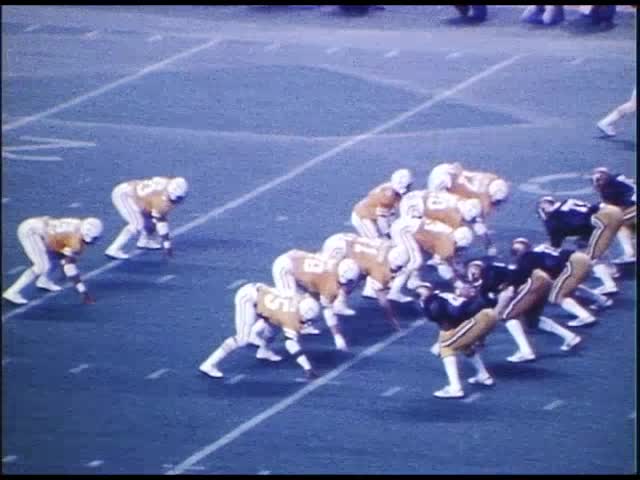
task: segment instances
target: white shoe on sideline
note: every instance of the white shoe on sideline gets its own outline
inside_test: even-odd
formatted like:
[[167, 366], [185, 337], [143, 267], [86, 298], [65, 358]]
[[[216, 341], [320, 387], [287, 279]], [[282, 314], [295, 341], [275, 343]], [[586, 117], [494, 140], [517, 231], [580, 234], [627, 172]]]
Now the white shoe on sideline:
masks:
[[467, 379], [467, 382], [471, 384], [479, 384], [487, 386], [492, 386], [496, 383], [495, 382], [494, 378], [490, 375], [477, 375]]
[[3, 298], [15, 304], [23, 305], [28, 303], [28, 300], [25, 298], [19, 293], [16, 293], [6, 292], [3, 294]]
[[510, 362], [515, 363], [519, 363], [536, 360], [536, 358], [535, 354], [525, 354], [522, 352], [518, 350], [517, 352], [510, 356], [505, 359]]
[[581, 342], [582, 338], [578, 335], [574, 335], [572, 338], [564, 342], [562, 346], [559, 348], [563, 351], [569, 351], [575, 346]]
[[265, 347], [262, 347], [257, 350], [256, 354], [256, 358], [258, 359], [271, 361], [273, 362], [277, 362], [282, 360], [282, 357]]
[[105, 250], [105, 255], [114, 259], [119, 259], [123, 260], [129, 258], [129, 255], [120, 250], [110, 249]]
[[597, 127], [608, 137], [612, 137], [616, 135], [616, 132], [613, 126], [605, 123], [601, 121], [597, 123]]
[[453, 388], [451, 385], [447, 385], [447, 386], [441, 389], [434, 392], [433, 395], [438, 398], [460, 398], [464, 397], [464, 392], [461, 388], [457, 389]]
[[54, 292], [62, 290], [62, 287], [56, 284], [44, 276], [40, 276], [36, 282], [36, 286], [39, 288]]
[[215, 378], [221, 378], [224, 376], [222, 372], [214, 365], [209, 364], [209, 365], [203, 363], [203, 364], [200, 365], [199, 370], [209, 376]]
[[579, 317], [567, 323], [568, 326], [574, 327], [588, 325], [596, 322], [596, 318], [594, 316], [590, 316], [588, 317]]

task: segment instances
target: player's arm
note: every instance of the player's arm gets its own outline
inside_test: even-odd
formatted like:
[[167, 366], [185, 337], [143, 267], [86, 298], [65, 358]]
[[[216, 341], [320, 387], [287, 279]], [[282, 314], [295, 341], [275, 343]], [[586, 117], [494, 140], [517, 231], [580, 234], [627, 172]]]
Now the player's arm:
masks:
[[298, 332], [290, 328], [282, 328], [285, 336], [285, 347], [289, 353], [303, 369], [307, 378], [310, 379], [319, 377], [313, 369], [309, 361], [300, 344]]
[[163, 248], [168, 257], [173, 256], [173, 252], [170, 234], [170, 229], [167, 216], [169, 209], [162, 197], [158, 196], [153, 199], [150, 211], [151, 219], [155, 227], [156, 232], [160, 237]]
[[387, 294], [380, 284], [376, 280], [372, 278], [371, 281], [374, 282], [373, 287], [376, 293], [377, 298], [380, 305], [383, 310], [385, 317], [390, 324], [397, 330], [401, 330], [399, 323], [396, 318], [395, 314], [387, 298]]
[[83, 303], [88, 304], [95, 303], [95, 299], [90, 295], [83, 281], [81, 280], [79, 272], [76, 265], [77, 257], [74, 255], [67, 255], [62, 251], [63, 256], [60, 262], [64, 273], [66, 277], [74, 286], [74, 287], [82, 297]]

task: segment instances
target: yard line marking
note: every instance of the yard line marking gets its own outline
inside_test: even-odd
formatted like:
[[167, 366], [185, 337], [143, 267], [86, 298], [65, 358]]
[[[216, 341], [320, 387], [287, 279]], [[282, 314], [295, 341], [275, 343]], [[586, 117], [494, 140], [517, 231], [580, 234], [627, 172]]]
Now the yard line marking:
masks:
[[89, 32], [84, 35], [85, 38], [89, 38], [90, 39], [94, 38], [98, 36], [99, 32], [98, 30], [94, 30], [94, 31]]
[[101, 460], [95, 460], [86, 464], [85, 466], [93, 468], [97, 467], [103, 464], [105, 462]]
[[40, 28], [42, 26], [38, 24], [34, 24], [36, 25], [31, 25], [24, 29], [23, 31], [26, 32], [31, 32], [36, 30]]
[[71, 208], [77, 208], [81, 206], [83, 204], [80, 202], [75, 202], [71, 203], [68, 207]]
[[236, 375], [224, 383], [229, 384], [235, 384], [239, 382], [247, 376], [243, 374], [240, 374]]
[[76, 374], [80, 372], [85, 369], [89, 368], [89, 364], [82, 364], [69, 370], [70, 373]]
[[[323, 153], [292, 169], [288, 172], [240, 196], [177, 228], [173, 233], [173, 238], [191, 230], [228, 211], [238, 207], [250, 201], [264, 193], [300, 175], [307, 170], [320, 163], [372, 137], [389, 129], [420, 112], [465, 89], [480, 80], [489, 76], [521, 59], [525, 55], [517, 55], [498, 63], [439, 93], [430, 99], [378, 126], [367, 132], [353, 137]], [[21, 307], [15, 309], [2, 317], [3, 324], [7, 320], [44, 302], [63, 291], [51, 292]], [[3, 129], [10, 129], [55, 113], [63, 108], [59, 106], [54, 108], [11, 124]], [[114, 260], [84, 275], [84, 279], [90, 279], [121, 264], [124, 260]], [[130, 81], [143, 75], [142, 71], [83, 96], [87, 98], [112, 88], [121, 83]], [[183, 56], [194, 53], [218, 42], [215, 40], [178, 55]], [[67, 103], [65, 108], [86, 98], [80, 97]], [[147, 68], [145, 74], [159, 67], [159, 63]], [[129, 256], [132, 258], [139, 255], [142, 251], [135, 251]], [[172, 61], [176, 60], [177, 56], [171, 57]], [[167, 59], [163, 64], [169, 63]]]
[[420, 326], [425, 324], [427, 320], [414, 321], [411, 326], [404, 330], [395, 333], [383, 340], [366, 349], [350, 360], [330, 371], [321, 377], [311, 382], [296, 392], [281, 400], [269, 408], [240, 425], [214, 442], [204, 447], [170, 470], [165, 474], [180, 474], [192, 466], [209, 456], [266, 420], [289, 407], [329, 382], [347, 370], [371, 355], [370, 351], [379, 351], [407, 335]]
[[332, 47], [325, 50], [325, 54], [326, 53], [330, 55], [340, 50], [340, 47]]
[[462, 399], [462, 402], [467, 403], [471, 403], [478, 399], [478, 398], [482, 397], [482, 394], [478, 392], [474, 392], [474, 393], [469, 396], [469, 397]]
[[264, 49], [264, 51], [270, 51], [278, 49], [281, 45], [279, 42], [274, 42], [269, 45], [267, 45]]
[[165, 275], [161, 277], [154, 283], [159, 284], [165, 283], [177, 276], [173, 275], [169, 274], [170, 275]]
[[392, 50], [388, 52], [384, 55], [385, 58], [389, 58], [397, 56], [399, 52], [397, 51], [399, 50]]
[[[303, 377], [297, 377], [293, 379], [295, 380], [294, 381], [298, 383], [309, 383], [309, 380]], [[342, 385], [342, 382], [338, 381], [330, 381], [326, 383], [332, 385]]]
[[449, 54], [444, 58], [447, 59], [452, 59], [460, 57], [462, 54], [459, 52], [454, 52]]
[[220, 39], [213, 39], [203, 44], [184, 51], [174, 55], [154, 64], [145, 67], [137, 72], [105, 85], [85, 94], [79, 96], [44, 111], [28, 116], [2, 126], [2, 131], [8, 131], [58, 113], [63, 110], [109, 91], [122, 85], [126, 84], [143, 77], [150, 73], [160, 69], [169, 64], [192, 55], [219, 43]]
[[3, 456], [2, 463], [10, 463], [15, 461], [18, 457], [15, 455], [8, 455], [4, 457]]
[[389, 397], [395, 395], [393, 394], [397, 393], [403, 389], [403, 387], [392, 387], [381, 394], [381, 396], [385, 397]]
[[243, 284], [248, 281], [245, 279], [240, 279], [233, 282], [226, 286], [226, 289], [231, 290], [232, 290], [239, 286]]
[[152, 373], [145, 377], [147, 379], [156, 379], [168, 372], [171, 370], [167, 368], [162, 368]]
[[145, 41], [149, 42], [155, 42], [160, 40], [164, 37], [161, 35], [155, 35], [151, 37], [150, 37]]
[[14, 274], [15, 274], [19, 272], [25, 268], [27, 268], [23, 265], [21, 265], [14, 268], [7, 272], [11, 275]]
[[544, 406], [543, 409], [544, 410], [552, 410], [566, 403], [565, 401], [561, 400], [555, 400], [550, 403]]
[[279, 215], [274, 219], [279, 222], [280, 222], [288, 220], [288, 217], [284, 215]]
[[[193, 467], [189, 467], [188, 470], [204, 470], [205, 468], [201, 466], [191, 466]], [[172, 467], [175, 465], [170, 464], [163, 464], [162, 467], [166, 469], [174, 468]]]

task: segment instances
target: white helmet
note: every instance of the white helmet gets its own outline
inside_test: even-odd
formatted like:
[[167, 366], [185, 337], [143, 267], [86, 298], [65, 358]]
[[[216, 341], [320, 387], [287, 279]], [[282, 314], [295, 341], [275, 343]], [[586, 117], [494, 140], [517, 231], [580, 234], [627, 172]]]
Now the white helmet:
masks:
[[471, 221], [477, 217], [482, 213], [482, 206], [480, 200], [476, 198], [471, 199], [467, 199], [459, 201], [458, 208], [463, 217], [465, 221]]
[[387, 260], [392, 271], [396, 271], [401, 269], [408, 263], [409, 259], [409, 255], [408, 250], [403, 246], [399, 245], [390, 249], [387, 255]]
[[347, 250], [347, 244], [345, 239], [344, 234], [339, 233], [333, 235], [326, 239], [323, 245], [322, 250], [322, 256], [326, 258], [331, 260], [338, 261], [342, 259], [346, 256]]
[[488, 191], [492, 202], [498, 202], [504, 200], [507, 196], [509, 192], [509, 188], [506, 182], [502, 179], [496, 179], [489, 184]]
[[182, 177], [175, 177], [168, 182], [167, 188], [167, 192], [171, 200], [174, 201], [185, 197], [188, 190], [188, 184], [186, 180]]
[[306, 296], [298, 303], [298, 312], [305, 322], [318, 316], [320, 309], [319, 303], [315, 299], [310, 296]]
[[457, 247], [468, 247], [472, 242], [473, 238], [473, 234], [470, 228], [466, 226], [462, 226], [454, 230], [453, 235], [455, 242]]
[[339, 283], [343, 285], [353, 281], [357, 280], [360, 274], [360, 270], [356, 262], [352, 259], [346, 258], [339, 262], [337, 271], [338, 275], [338, 279]]
[[400, 169], [392, 173], [391, 179], [391, 185], [394, 190], [402, 195], [404, 195], [410, 188], [413, 181], [413, 177], [411, 171], [407, 169]]
[[98, 219], [94, 217], [89, 217], [81, 221], [80, 231], [84, 241], [87, 243], [91, 243], [97, 238], [101, 236], [103, 231], [103, 226], [102, 222]]

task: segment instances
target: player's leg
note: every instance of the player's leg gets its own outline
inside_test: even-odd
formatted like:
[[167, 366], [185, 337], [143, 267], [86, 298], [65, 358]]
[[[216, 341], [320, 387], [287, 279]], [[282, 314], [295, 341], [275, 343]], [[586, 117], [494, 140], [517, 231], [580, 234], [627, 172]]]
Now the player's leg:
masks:
[[355, 212], [352, 212], [351, 218], [351, 222], [354, 228], [360, 236], [373, 239], [380, 237], [377, 226], [372, 220], [368, 219], [363, 219], [358, 216]]
[[130, 257], [123, 250], [126, 244], [134, 237], [137, 232], [143, 230], [144, 224], [144, 219], [139, 207], [135, 204], [130, 186], [126, 184], [122, 184], [115, 187], [112, 193], [112, 201], [116, 209], [123, 219], [125, 220], [126, 224], [118, 235], [105, 251], [106, 255], [112, 258], [119, 259], [125, 259]]

